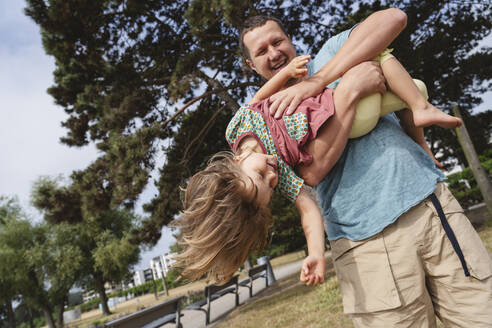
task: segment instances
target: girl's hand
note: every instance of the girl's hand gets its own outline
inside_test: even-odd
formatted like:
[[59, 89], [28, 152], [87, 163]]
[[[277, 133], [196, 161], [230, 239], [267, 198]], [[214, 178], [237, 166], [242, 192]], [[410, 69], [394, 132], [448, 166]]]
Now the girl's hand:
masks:
[[305, 282], [308, 286], [320, 284], [324, 283], [324, 278], [326, 265], [324, 256], [314, 255], [309, 255], [303, 260], [300, 277], [300, 282]]
[[304, 56], [299, 56], [292, 59], [290, 63], [285, 67], [288, 71], [290, 76], [297, 79], [305, 76], [308, 74], [308, 70], [305, 66], [309, 61], [311, 57], [311, 55], [302, 55]]
[[443, 164], [442, 164], [437, 160], [427, 144], [424, 138], [423, 142], [418, 142], [418, 143], [431, 158], [436, 166], [437, 167], [442, 170], [444, 168]]

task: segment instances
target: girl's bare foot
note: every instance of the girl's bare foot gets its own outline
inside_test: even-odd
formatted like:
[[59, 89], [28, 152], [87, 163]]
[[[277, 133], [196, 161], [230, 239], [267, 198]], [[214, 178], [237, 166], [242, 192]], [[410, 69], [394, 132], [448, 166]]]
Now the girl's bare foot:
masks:
[[437, 108], [428, 102], [427, 105], [418, 109], [412, 109], [413, 117], [414, 122], [416, 127], [424, 127], [432, 125], [437, 125], [444, 128], [454, 128], [458, 127], [462, 125], [462, 121], [458, 118], [447, 114]]

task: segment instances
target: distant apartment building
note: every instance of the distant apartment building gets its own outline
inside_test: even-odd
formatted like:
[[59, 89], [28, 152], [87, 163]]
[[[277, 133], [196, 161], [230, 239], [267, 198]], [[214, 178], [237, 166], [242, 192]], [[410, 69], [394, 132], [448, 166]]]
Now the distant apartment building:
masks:
[[152, 270], [154, 278], [155, 279], [160, 279], [163, 277], [165, 277], [170, 270], [172, 265], [175, 261], [173, 258], [176, 254], [174, 253], [165, 253], [165, 254], [155, 257], [150, 261], [150, 266]]
[[146, 282], [145, 279], [144, 270], [137, 270], [139, 271], [135, 271], [133, 277], [134, 284], [135, 286], [139, 286]]

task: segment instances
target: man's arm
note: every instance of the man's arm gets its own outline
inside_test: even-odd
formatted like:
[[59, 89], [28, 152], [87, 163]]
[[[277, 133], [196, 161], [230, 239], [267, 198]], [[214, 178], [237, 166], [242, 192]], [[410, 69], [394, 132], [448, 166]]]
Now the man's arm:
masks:
[[317, 137], [306, 144], [305, 149], [312, 155], [313, 161], [308, 165], [302, 165], [297, 168], [298, 174], [304, 179], [305, 183], [311, 186], [315, 186], [320, 182], [336, 163], [341, 155], [346, 145], [348, 137], [350, 133], [355, 115], [355, 109], [358, 102], [362, 97], [378, 92], [382, 93], [386, 90], [384, 77], [381, 68], [378, 63], [373, 61], [359, 64], [352, 68], [344, 74], [341, 81], [335, 90], [333, 97], [336, 110], [333, 116], [329, 118], [318, 132]]
[[280, 117], [288, 106], [286, 114], [290, 115], [303, 99], [319, 94], [327, 85], [343, 75], [347, 70], [364, 61], [370, 60], [383, 51], [396, 37], [406, 26], [406, 14], [398, 9], [392, 8], [374, 13], [356, 27], [350, 34], [348, 39], [332, 59], [325, 64], [319, 71], [310, 78], [291, 87], [277, 93], [270, 97], [272, 103], [270, 107], [271, 113], [276, 112]]

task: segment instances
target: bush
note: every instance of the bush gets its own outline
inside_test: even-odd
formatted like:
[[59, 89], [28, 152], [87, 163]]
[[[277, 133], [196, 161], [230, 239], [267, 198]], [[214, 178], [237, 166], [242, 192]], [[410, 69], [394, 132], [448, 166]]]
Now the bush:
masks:
[[[462, 207], [467, 208], [478, 203], [483, 202], [483, 197], [470, 168], [468, 167], [463, 170], [463, 171], [448, 175], [447, 180], [450, 190], [460, 203]], [[479, 156], [480, 161], [490, 179], [492, 176], [492, 149], [486, 151], [483, 155]], [[465, 181], [467, 181], [470, 187], [468, 187]]]
[[98, 297], [95, 298], [87, 302], [80, 305], [81, 312], [86, 312], [95, 309], [99, 308], [100, 298]]

